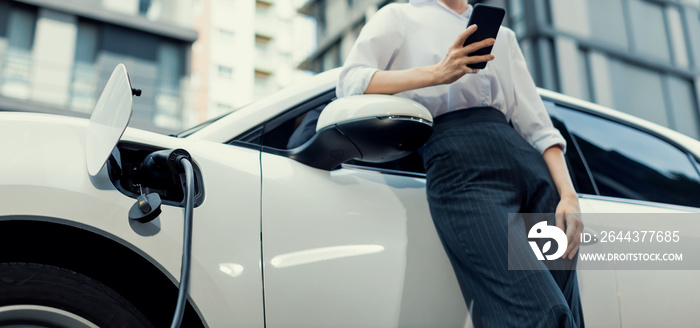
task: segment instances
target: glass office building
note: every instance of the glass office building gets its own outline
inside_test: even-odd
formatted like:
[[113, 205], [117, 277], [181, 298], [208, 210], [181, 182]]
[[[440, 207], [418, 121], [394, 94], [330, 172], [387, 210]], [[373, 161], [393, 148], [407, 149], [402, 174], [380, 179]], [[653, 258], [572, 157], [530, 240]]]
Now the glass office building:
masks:
[[[479, 2], [505, 7], [508, 12], [505, 24], [516, 32], [532, 74], [538, 86], [604, 105], [671, 128], [698, 139], [700, 135], [700, 116], [698, 112], [700, 99], [700, 0], [491, 0]], [[300, 11], [316, 18], [318, 27], [317, 36], [318, 48], [301, 66], [306, 69], [321, 71], [340, 66], [366, 20], [376, 9], [392, 1], [362, 0], [309, 0]]]
[[534, 77], [540, 86], [613, 108], [676, 130], [697, 139], [700, 135], [698, 104], [700, 97], [700, 0], [508, 0], [509, 24], [516, 31]]

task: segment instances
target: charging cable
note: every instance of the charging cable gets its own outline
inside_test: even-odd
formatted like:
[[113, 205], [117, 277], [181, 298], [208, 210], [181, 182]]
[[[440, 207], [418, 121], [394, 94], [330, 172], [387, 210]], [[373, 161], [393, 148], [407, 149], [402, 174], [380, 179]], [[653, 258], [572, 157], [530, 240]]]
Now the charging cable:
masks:
[[[183, 168], [185, 177], [184, 186], [184, 201], [185, 205], [183, 247], [180, 281], [176, 307], [170, 328], [180, 328], [186, 306], [189, 283], [191, 260], [193, 213], [195, 192], [194, 171], [189, 153], [183, 149], [175, 149], [173, 150], [161, 150], [150, 153], [143, 161], [139, 169], [141, 176], [150, 178], [149, 183], [164, 183], [160, 180], [179, 174]], [[162, 202], [158, 193], [143, 194], [143, 189], [139, 186], [141, 195], [137, 197], [137, 201], [129, 211], [129, 218], [143, 223], [150, 222], [160, 215]]]
[[170, 328], [179, 328], [184, 314], [189, 284], [191, 261], [192, 227], [192, 222], [194, 203], [194, 185], [193, 168], [188, 158], [181, 158], [180, 163], [184, 169], [185, 175], [185, 204], [184, 226], [183, 249], [180, 282], [176, 308]]

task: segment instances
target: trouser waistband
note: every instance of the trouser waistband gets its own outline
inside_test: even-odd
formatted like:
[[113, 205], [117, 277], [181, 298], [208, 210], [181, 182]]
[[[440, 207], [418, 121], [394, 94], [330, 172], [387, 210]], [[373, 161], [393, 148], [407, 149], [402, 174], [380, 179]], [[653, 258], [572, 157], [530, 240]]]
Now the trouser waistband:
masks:
[[448, 129], [452, 126], [457, 125], [462, 125], [466, 123], [485, 122], [502, 123], [507, 124], [505, 116], [500, 110], [489, 106], [482, 107], [472, 107], [453, 111], [437, 116], [434, 120], [433, 130], [437, 130]]

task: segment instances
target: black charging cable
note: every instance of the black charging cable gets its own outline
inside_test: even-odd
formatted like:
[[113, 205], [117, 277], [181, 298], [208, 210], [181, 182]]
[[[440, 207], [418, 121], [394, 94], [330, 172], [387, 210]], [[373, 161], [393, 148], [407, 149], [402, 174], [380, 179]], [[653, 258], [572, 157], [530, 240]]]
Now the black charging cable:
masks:
[[[184, 218], [183, 249], [179, 289], [176, 308], [170, 328], [179, 328], [183, 318], [186, 306], [191, 264], [193, 213], [195, 192], [194, 171], [189, 153], [183, 149], [174, 149], [172, 150], [161, 150], [153, 152], [145, 157], [139, 169], [139, 174], [148, 184], [165, 185], [169, 184], [169, 179], [173, 179], [183, 171], [185, 176], [184, 187], [184, 202], [185, 208]], [[146, 224], [158, 217], [161, 212], [161, 199], [158, 193], [143, 194], [143, 189], [139, 185], [141, 195], [137, 197], [137, 201], [129, 211], [129, 218]], [[172, 181], [181, 181], [177, 179]]]
[[188, 158], [181, 158], [179, 163], [184, 167], [185, 177], [185, 205], [184, 226], [183, 249], [180, 282], [176, 308], [170, 328], [179, 328], [184, 314], [189, 285], [189, 281], [191, 261], [192, 228], [194, 201], [194, 177], [193, 168]]

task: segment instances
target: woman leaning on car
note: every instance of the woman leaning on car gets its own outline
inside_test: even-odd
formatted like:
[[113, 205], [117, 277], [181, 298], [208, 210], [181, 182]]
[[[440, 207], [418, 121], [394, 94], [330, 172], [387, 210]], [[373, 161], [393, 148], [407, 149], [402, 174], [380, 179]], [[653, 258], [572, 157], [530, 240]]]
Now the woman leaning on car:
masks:
[[[569, 261], [574, 268], [580, 242], [578, 237], [583, 228], [577, 197], [563, 155], [567, 143], [553, 126], [531, 78], [513, 32], [502, 27], [496, 39], [488, 39], [462, 46], [478, 26], [465, 27], [474, 8], [464, 0], [413, 0], [404, 4], [390, 4], [380, 9], [365, 26], [345, 61], [337, 86], [337, 97], [362, 94], [392, 94], [414, 100], [426, 106], [434, 116], [433, 134], [422, 150], [427, 179], [427, 196], [433, 220], [455, 272], [467, 304], [473, 299], [472, 319], [488, 327], [583, 327], [584, 323], [575, 270], [547, 270], [541, 262], [542, 270], [508, 270], [508, 213], [556, 213], [548, 223], [563, 229], [569, 241], [561, 261]], [[492, 44], [494, 49], [490, 55], [468, 57], [469, 53]], [[489, 62], [483, 70], [470, 69], [466, 64]], [[517, 245], [528, 248], [526, 234], [522, 233]], [[526, 232], [533, 222], [519, 222], [520, 229]]]

